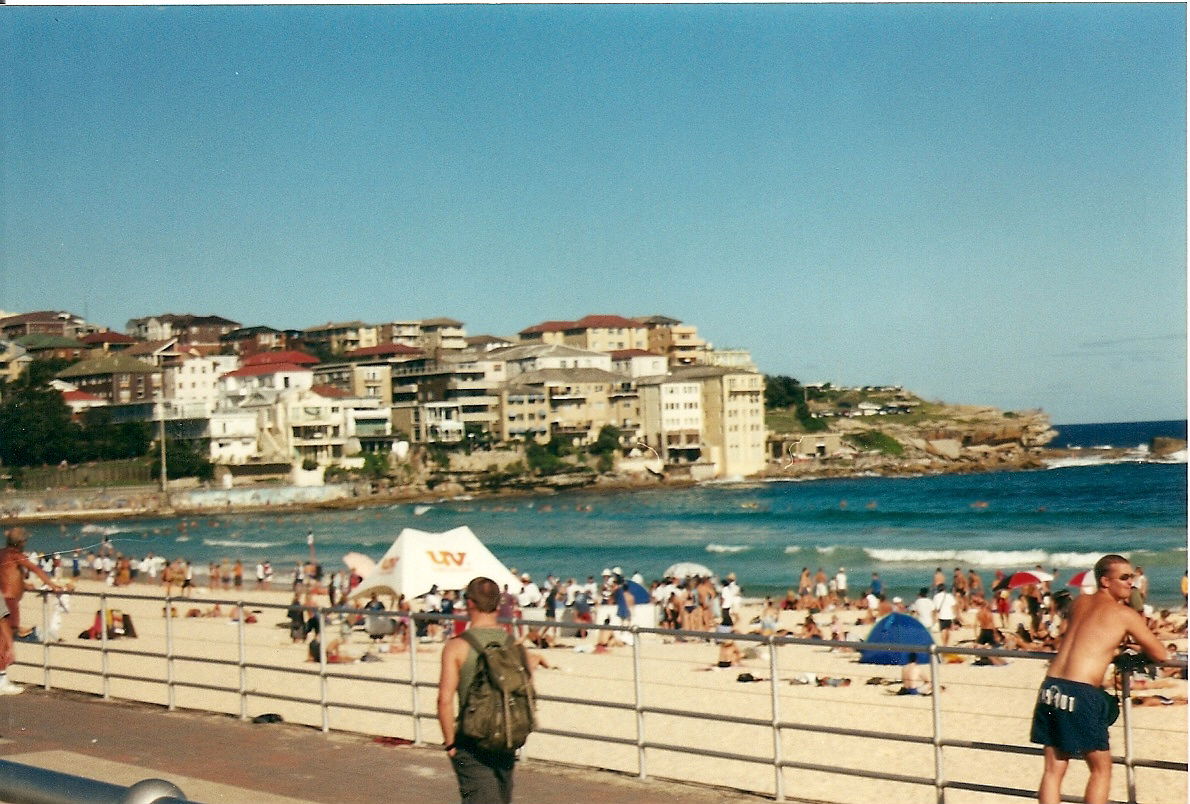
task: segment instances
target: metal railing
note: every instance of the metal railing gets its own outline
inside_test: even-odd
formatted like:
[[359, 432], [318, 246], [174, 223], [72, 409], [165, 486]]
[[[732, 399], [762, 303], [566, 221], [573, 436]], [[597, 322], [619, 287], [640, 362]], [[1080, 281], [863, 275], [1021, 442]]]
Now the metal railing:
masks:
[[12, 804], [193, 804], [175, 784], [161, 779], [144, 779], [128, 787], [0, 759], [0, 800]]
[[[1041, 757], [1041, 747], [957, 738], [943, 734], [941, 695], [931, 695], [931, 726], [929, 735], [837, 726], [782, 717], [778, 653], [783, 646], [812, 646], [820, 649], [906, 652], [906, 645], [710, 632], [520, 619], [503, 621], [511, 626], [612, 632], [624, 635], [631, 648], [632, 701], [602, 700], [538, 692], [538, 702], [632, 713], [635, 737], [541, 726], [534, 733], [567, 739], [635, 749], [636, 776], [649, 779], [648, 751], [667, 752], [767, 766], [773, 771], [772, 793], [778, 802], [786, 800], [785, 771], [790, 769], [932, 787], [936, 803], [944, 804], [948, 789], [1032, 799], [1036, 790], [948, 778], [944, 764], [945, 748]], [[342, 608], [303, 607], [318, 623], [319, 647], [316, 669], [249, 661], [246, 646], [246, 615], [249, 610], [287, 612], [288, 606], [241, 600], [202, 598], [202, 604], [238, 607], [236, 660], [228, 660], [179, 652], [175, 632], [176, 606], [196, 604], [196, 600], [125, 594], [76, 592], [73, 596], [99, 598], [100, 636], [97, 644], [43, 641], [41, 663], [18, 661], [17, 666], [42, 668], [44, 689], [53, 689], [55, 673], [100, 677], [102, 698], [111, 699], [113, 680], [164, 684], [166, 708], [175, 710], [180, 688], [230, 693], [238, 697], [238, 718], [247, 720], [249, 698], [318, 706], [320, 729], [329, 731], [334, 710], [365, 712], [408, 718], [414, 744], [424, 743], [423, 720], [437, 721], [436, 707], [422, 708], [421, 689], [437, 689], [437, 682], [418, 679], [418, 631], [431, 622], [447, 627], [464, 618], [449, 615]], [[749, 643], [768, 651], [768, 718], [650, 705], [645, 702], [642, 646], [644, 636], [696, 641]], [[388, 617], [404, 622], [409, 678], [382, 677], [331, 669], [326, 637], [335, 617]], [[892, 772], [785, 758], [783, 747], [786, 733], [847, 737], [932, 747], [933, 771], [929, 775]], [[716, 722], [733, 726], [772, 730], [771, 751], [755, 755], [660, 740], [646, 731], [646, 716]], [[164, 606], [164, 651], [136, 650], [114, 646], [107, 629], [112, 600], [146, 600]], [[1129, 672], [1121, 674], [1124, 751], [1111, 760], [1126, 769], [1127, 804], [1138, 803], [1136, 770], [1140, 768], [1186, 774], [1187, 762], [1135, 756]], [[1053, 653], [936, 645], [913, 646], [912, 653], [928, 654], [930, 691], [942, 690], [942, 666], [948, 656], [996, 657], [1049, 661]], [[409, 689], [409, 707], [330, 699], [331, 681], [357, 681], [388, 684]], [[260, 671], [318, 679], [317, 698], [254, 688], [249, 674]], [[236, 669], [236, 686], [178, 678], [179, 662]], [[122, 656], [164, 659], [165, 678], [112, 671], [111, 658]], [[53, 663], [50, 656], [61, 651], [88, 651], [100, 654], [99, 672]], [[43, 630], [49, 627], [49, 596], [43, 608]], [[1164, 666], [1186, 668], [1185, 660], [1166, 662]]]

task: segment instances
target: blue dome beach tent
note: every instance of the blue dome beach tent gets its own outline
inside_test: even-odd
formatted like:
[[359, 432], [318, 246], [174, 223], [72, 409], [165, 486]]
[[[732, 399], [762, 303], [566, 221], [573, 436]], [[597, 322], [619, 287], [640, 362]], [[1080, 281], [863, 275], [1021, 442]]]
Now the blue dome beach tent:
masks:
[[[865, 642], [875, 644], [889, 644], [927, 647], [933, 644], [933, 639], [928, 629], [910, 615], [897, 612], [892, 612], [874, 624]], [[860, 648], [860, 664], [904, 665], [914, 660], [909, 652], [903, 652], [888, 650], [865, 650]], [[914, 653], [917, 662], [923, 664], [928, 661], [928, 652]]]

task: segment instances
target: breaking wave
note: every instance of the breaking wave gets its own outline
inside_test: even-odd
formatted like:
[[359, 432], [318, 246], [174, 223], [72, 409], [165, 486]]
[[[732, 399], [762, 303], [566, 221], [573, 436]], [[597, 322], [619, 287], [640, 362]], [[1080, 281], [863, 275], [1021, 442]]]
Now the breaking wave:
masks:
[[1047, 552], [1043, 550], [998, 551], [978, 550], [957, 550], [865, 549], [865, 553], [873, 560], [886, 564], [897, 563], [957, 563], [965, 565], [984, 567], [998, 567], [1023, 566], [1040, 564], [1044, 567], [1062, 567], [1083, 568], [1090, 567], [1101, 557], [1101, 553]]
[[218, 547], [235, 547], [257, 549], [265, 549], [280, 546], [286, 544], [285, 542], [275, 542], [261, 541], [255, 542], [219, 539], [203, 539], [202, 543], [207, 546]]

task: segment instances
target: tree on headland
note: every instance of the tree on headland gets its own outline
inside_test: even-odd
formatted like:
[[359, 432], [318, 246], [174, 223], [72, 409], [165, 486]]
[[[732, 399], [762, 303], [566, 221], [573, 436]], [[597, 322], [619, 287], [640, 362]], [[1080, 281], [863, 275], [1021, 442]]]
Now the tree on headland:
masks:
[[36, 466], [78, 460], [81, 430], [71, 419], [71, 413], [60, 392], [50, 387], [23, 387], [17, 383], [0, 403], [0, 461], [9, 466]]
[[783, 375], [765, 375], [765, 410], [775, 410], [794, 409], [798, 422], [804, 431], [808, 433], [818, 432], [828, 429], [826, 423], [819, 419], [813, 417], [808, 407], [806, 390], [796, 378]]
[[[194, 477], [202, 481], [208, 481], [214, 478], [214, 466], [187, 441], [174, 440], [166, 437], [166, 467], [167, 477], [171, 479], [190, 477]], [[152, 477], [160, 479], [160, 464], [155, 461], [152, 471]]]

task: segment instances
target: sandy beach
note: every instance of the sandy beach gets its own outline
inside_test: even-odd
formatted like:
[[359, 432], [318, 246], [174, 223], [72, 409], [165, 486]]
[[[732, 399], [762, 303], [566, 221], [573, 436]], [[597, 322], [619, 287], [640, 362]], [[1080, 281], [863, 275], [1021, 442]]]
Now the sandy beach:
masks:
[[[755, 719], [756, 726], [658, 713], [644, 713], [645, 742], [757, 757], [758, 762], [691, 755], [661, 748], [645, 749], [648, 775], [774, 795], [772, 719], [797, 725], [782, 731], [781, 757], [800, 766], [783, 770], [785, 797], [836, 802], [933, 803], [933, 786], [844, 776], [824, 769], [839, 768], [931, 778], [935, 767], [932, 696], [895, 696], [897, 685], [866, 682], [899, 679], [899, 668], [857, 664], [857, 654], [816, 645], [788, 645], [777, 648], [778, 712], [774, 715], [768, 648], [762, 645], [738, 667], [714, 669], [716, 646], [705, 642], [678, 642], [660, 635], [642, 635], [640, 699], [644, 706]], [[171, 621], [175, 683], [175, 706], [248, 717], [275, 712], [291, 723], [323, 726], [323, 685], [303, 643], [294, 644], [283, 626], [289, 591], [211, 591], [203, 588], [189, 601], [174, 599], [178, 617]], [[632, 647], [593, 652], [594, 634], [583, 640], [563, 638], [564, 646], [541, 651], [559, 669], [539, 671], [536, 685], [541, 696], [616, 703], [617, 709], [543, 699], [538, 708], [543, 730], [603, 736], [628, 742], [616, 745], [540, 732], [530, 738], [524, 756], [638, 774]], [[108, 605], [130, 615], [138, 637], [112, 640], [106, 666], [111, 697], [167, 705], [169, 670], [164, 655], [167, 626], [160, 587], [138, 584], [117, 589], [83, 579], [60, 626], [60, 641], [49, 646], [49, 686], [103, 694], [103, 667], [97, 642], [77, 638], [93, 621], [101, 593], [122, 596]], [[433, 742], [440, 740], [433, 711], [441, 643], [417, 643], [413, 661], [409, 652], [375, 652], [380, 661], [328, 665], [325, 720], [330, 729]], [[963, 663], [942, 665], [939, 720], [943, 739], [1026, 747], [1033, 698], [1046, 665], [1041, 660], [1015, 659], [1003, 667], [974, 666], [967, 656]], [[1041, 770], [1041, 757], [948, 746], [942, 750], [943, 774], [950, 781], [1034, 789]], [[1137, 758], [1184, 763], [1187, 751], [1185, 706], [1133, 707], [1134, 752]], [[1183, 804], [1187, 795], [1185, 772], [1140, 768], [1136, 773], [1140, 801]], [[47, 679], [45, 646], [21, 642], [11, 676], [17, 683], [42, 685]], [[186, 611], [242, 599], [257, 621], [243, 626], [224, 617], [185, 617]], [[819, 727], [865, 730], [926, 738], [918, 743], [816, 732]], [[22, 603], [22, 623], [43, 627], [42, 598], [28, 593]], [[947, 802], [1016, 801], [1011, 796], [949, 789]], [[345, 650], [356, 658], [370, 649], [368, 635], [356, 629], [346, 634]], [[1081, 792], [1086, 773], [1073, 762], [1064, 792]], [[1112, 799], [1127, 799], [1124, 769], [1118, 765], [1113, 776]], [[866, 636], [867, 626], [853, 623], [859, 612], [842, 611], [853, 640]], [[849, 687], [802, 684], [807, 675], [850, 680]], [[1122, 719], [1112, 729], [1113, 753], [1124, 754]], [[781, 626], [791, 628], [806, 615], [783, 611]], [[420, 718], [418, 735], [410, 715], [416, 694]], [[748, 624], [760, 611], [753, 604], [739, 620]], [[747, 683], [736, 680], [743, 671], [766, 681]], [[1158, 691], [1185, 696], [1185, 682], [1178, 689]], [[414, 675], [418, 684], [415, 694], [406, 682]], [[328, 627], [328, 637], [340, 634], [338, 625]], [[972, 638], [969, 626], [957, 638]], [[831, 614], [816, 618], [825, 626]]]

